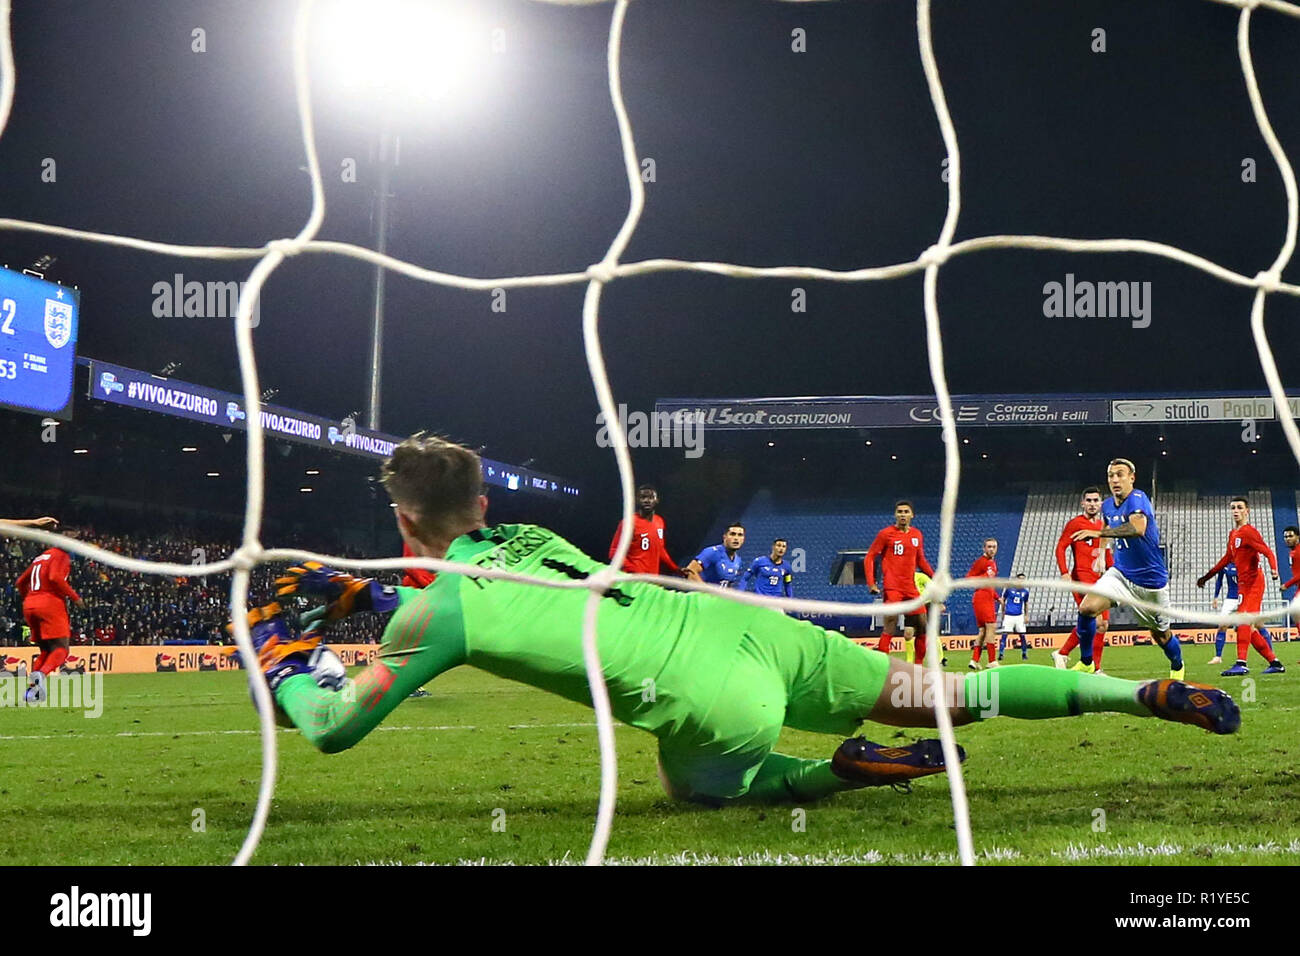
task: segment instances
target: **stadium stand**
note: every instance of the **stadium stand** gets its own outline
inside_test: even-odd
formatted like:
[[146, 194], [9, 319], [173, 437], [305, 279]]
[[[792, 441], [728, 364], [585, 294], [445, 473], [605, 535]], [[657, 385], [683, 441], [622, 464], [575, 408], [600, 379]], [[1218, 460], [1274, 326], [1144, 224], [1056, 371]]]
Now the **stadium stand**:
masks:
[[[85, 643], [225, 642], [229, 578], [225, 574], [204, 580], [135, 575], [76, 559], [71, 580], [87, 600], [85, 610], [72, 609], [74, 632]], [[776, 536], [788, 539], [797, 597], [857, 603], [874, 600], [861, 583], [849, 586], [831, 583], [832, 571], [841, 552], [864, 552], [879, 529], [892, 523], [893, 498], [832, 495], [793, 498], [762, 489], [740, 511], [748, 534], [742, 556], [746, 563], [765, 552]], [[1053, 550], [1063, 524], [1077, 512], [1078, 488], [1068, 484], [1034, 483], [1023, 493], [963, 495], [955, 527], [953, 575], [964, 575], [989, 534], [1000, 540], [999, 567], [1004, 576], [1023, 571], [1030, 577], [1057, 577]], [[1204, 493], [1178, 483], [1155, 499], [1171, 575], [1171, 598], [1177, 606], [1209, 609], [1213, 586], [1199, 592], [1194, 581], [1221, 557], [1230, 525], [1228, 493]], [[75, 509], [55, 509], [89, 530], [92, 543], [137, 558], [190, 563], [197, 548], [211, 556], [227, 554], [236, 544], [238, 532], [219, 523], [196, 520], [191, 525], [174, 517], [142, 522], [142, 515], [99, 504], [78, 515]], [[1279, 555], [1284, 573], [1289, 569], [1279, 531], [1300, 512], [1300, 491], [1258, 488], [1248, 491], [1254, 524]], [[40, 548], [10, 540], [0, 552], [0, 643], [19, 643], [22, 618], [14, 580]], [[1074, 622], [1074, 603], [1066, 593], [1040, 591], [1030, 596], [1029, 626], [1067, 629]], [[938, 548], [938, 496], [913, 497], [929, 560], [936, 561]], [[959, 591], [946, 604], [945, 633], [968, 634], [975, 632], [969, 591]], [[330, 636], [335, 641], [372, 642], [379, 636], [378, 623], [363, 615], [344, 624]], [[815, 617], [818, 623], [857, 636], [880, 628], [870, 618]], [[295, 541], [313, 549], [362, 556], [356, 550], [334, 541]], [[255, 573], [254, 593], [269, 594], [274, 569], [260, 566]], [[719, 541], [723, 530], [720, 520], [700, 547]], [[1116, 610], [1116, 625], [1131, 624], [1131, 611]], [[1271, 589], [1264, 609], [1279, 606], [1281, 596]], [[51, 509], [33, 501], [27, 510], [40, 514]]]
[[[232, 643], [224, 630], [229, 614], [230, 574], [196, 578], [133, 574], [73, 556], [70, 582], [85, 600], [84, 608], [70, 607], [74, 644]], [[148, 533], [125, 532], [111, 512], [100, 511], [94, 524], [82, 524], [88, 543], [139, 559], [185, 563], [192, 563], [199, 549], [212, 561], [234, 550], [238, 536], [178, 524]], [[43, 549], [34, 544], [11, 539], [0, 554], [0, 644], [21, 645], [22, 609], [15, 579]], [[329, 640], [336, 642], [374, 643], [379, 639], [382, 622], [370, 615], [359, 615], [331, 625]], [[277, 567], [262, 565], [253, 570], [252, 592], [256, 597], [270, 598]], [[342, 548], [332, 552], [348, 555], [351, 549]], [[394, 583], [397, 576], [379, 576]]]
[[[758, 492], [743, 511], [740, 519], [746, 528], [746, 544], [741, 553], [746, 563], [765, 552], [774, 538], [783, 537], [789, 541], [791, 563], [795, 570], [795, 595], [812, 599], [864, 603], [872, 599], [863, 585], [847, 586], [831, 584], [831, 570], [840, 551], [865, 551], [880, 528], [893, 523], [894, 498], [862, 498], [788, 499], [767, 490]], [[964, 575], [980, 552], [984, 537], [994, 536], [1000, 541], [999, 568], [1005, 573], [1021, 569], [1015, 560], [1018, 531], [1025, 508], [1024, 495], [985, 495], [962, 504], [955, 523], [953, 575]], [[940, 500], [936, 497], [913, 497], [917, 526], [925, 536], [927, 556], [932, 563], [938, 558]], [[969, 591], [956, 593], [947, 604], [951, 633], [974, 633], [974, 621]], [[849, 633], [864, 633], [873, 627], [870, 619], [818, 621]], [[720, 541], [723, 529], [719, 522], [704, 545]]]

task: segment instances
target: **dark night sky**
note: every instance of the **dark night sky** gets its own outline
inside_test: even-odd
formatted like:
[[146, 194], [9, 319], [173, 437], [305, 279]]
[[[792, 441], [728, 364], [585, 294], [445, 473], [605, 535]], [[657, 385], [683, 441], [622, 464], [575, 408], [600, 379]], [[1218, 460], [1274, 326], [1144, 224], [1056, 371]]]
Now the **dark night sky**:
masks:
[[[936, 240], [946, 208], [942, 142], [919, 65], [914, 5], [903, 0], [816, 4], [638, 0], [626, 20], [623, 85], [640, 155], [655, 158], [657, 178], [625, 260], [661, 257], [851, 268], [910, 260]], [[1272, 262], [1285, 232], [1284, 188], [1252, 117], [1235, 51], [1237, 9], [1197, 0], [1047, 4], [1022, 0], [940, 1], [933, 10], [936, 53], [963, 154], [963, 209], [956, 239], [1001, 232], [1160, 239], [1252, 276]], [[13, 17], [18, 83], [13, 115], [0, 143], [0, 215], [178, 242], [253, 245], [298, 231], [310, 208], [290, 79], [290, 2], [19, 0]], [[576, 270], [600, 259], [626, 213], [627, 191], [603, 69], [611, 5], [577, 8], [478, 0], [460, 5], [476, 20], [484, 52], [473, 79], [450, 106], [427, 106], [404, 116], [391, 252], [425, 266], [477, 276]], [[940, 302], [951, 387], [961, 393], [1263, 388], [1248, 329], [1251, 292], [1153, 257], [991, 251], [953, 260], [941, 271]], [[605, 291], [601, 328], [617, 399], [644, 409], [660, 396], [928, 393], [920, 276], [880, 283], [830, 284], [668, 274], [617, 281]], [[581, 347], [582, 286], [510, 292], [506, 314], [492, 313], [489, 297], [393, 277], [389, 280], [384, 430], [403, 434], [425, 426], [586, 483], [609, 480], [613, 456], [594, 444], [596, 408]], [[179, 360], [178, 378], [227, 389], [239, 388], [232, 331], [225, 321], [152, 317], [152, 285], [179, 272], [198, 280], [242, 278], [252, 265], [176, 259], [12, 232], [0, 237], [0, 259], [17, 268], [46, 251], [59, 256], [55, 277], [82, 288], [81, 354], [148, 370]], [[279, 268], [266, 288], [256, 341], [263, 383], [279, 388], [278, 403], [336, 417], [365, 406], [371, 267], [349, 259], [304, 255]], [[313, 58], [313, 92], [329, 213], [320, 237], [370, 244], [375, 112], [338, 90], [336, 62]], [[1256, 10], [1252, 46], [1265, 104], [1284, 147], [1300, 159], [1300, 21]], [[1095, 280], [1152, 281], [1153, 325], [1140, 331], [1118, 320], [1043, 318], [1042, 285], [1070, 273]], [[1285, 376], [1297, 346], [1300, 302], [1272, 296], [1269, 327]], [[507, 52], [487, 54], [488, 30], [505, 27]], [[807, 287], [808, 312], [790, 312], [790, 289]], [[1107, 29], [1108, 53], [1089, 52], [1092, 28]], [[340, 182], [343, 158], [358, 160], [359, 182]], [[208, 53], [190, 52], [192, 28], [206, 29]], [[40, 182], [42, 158], [57, 160], [57, 183]], [[1241, 182], [1242, 158], [1258, 161], [1258, 182]], [[793, 28], [807, 30], [807, 53], [790, 51]]]

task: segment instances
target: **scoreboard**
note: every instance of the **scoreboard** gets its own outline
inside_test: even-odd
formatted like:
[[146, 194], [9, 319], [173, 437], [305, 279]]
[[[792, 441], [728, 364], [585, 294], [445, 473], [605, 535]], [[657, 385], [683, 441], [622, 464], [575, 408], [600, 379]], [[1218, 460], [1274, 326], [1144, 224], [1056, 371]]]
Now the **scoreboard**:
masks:
[[72, 399], [79, 310], [79, 295], [76, 290], [40, 278], [6, 269], [0, 269], [0, 405], [19, 410], [67, 417]]

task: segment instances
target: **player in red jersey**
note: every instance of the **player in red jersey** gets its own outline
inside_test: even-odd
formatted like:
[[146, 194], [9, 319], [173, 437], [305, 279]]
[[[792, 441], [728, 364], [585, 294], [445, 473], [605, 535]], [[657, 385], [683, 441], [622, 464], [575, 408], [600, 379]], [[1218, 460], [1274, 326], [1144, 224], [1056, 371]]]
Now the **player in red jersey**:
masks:
[[[1197, 580], [1197, 586], [1203, 588], [1208, 580], [1232, 562], [1236, 565], [1240, 600], [1237, 613], [1256, 613], [1260, 611], [1266, 582], [1259, 572], [1259, 559], [1262, 555], [1268, 560], [1274, 581], [1279, 578], [1276, 556], [1253, 526], [1249, 524], [1249, 506], [1244, 496], [1231, 499], [1230, 506], [1234, 527], [1229, 534], [1226, 553], [1215, 566]], [[1247, 658], [1248, 650], [1251, 645], [1269, 662], [1263, 673], [1283, 673], [1285, 669], [1263, 637], [1251, 623], [1245, 623], [1237, 626], [1237, 659], [1234, 666], [1222, 672], [1223, 676], [1248, 675]]]
[[1284, 590], [1300, 583], [1300, 529], [1296, 526], [1288, 526], [1283, 532], [1283, 539], [1288, 549], [1291, 577], [1280, 586]]
[[[1057, 543], [1055, 553], [1058, 568], [1064, 580], [1094, 585], [1113, 563], [1113, 555], [1101, 538], [1074, 541], [1073, 536], [1077, 531], [1088, 529], [1100, 531], [1105, 523], [1101, 516], [1102, 493], [1097, 486], [1089, 486], [1083, 490], [1081, 498], [1081, 513], [1067, 522]], [[1109, 609], [1100, 615], [1093, 645], [1093, 661], [1096, 669], [1100, 671], [1100, 662], [1105, 644], [1105, 635], [1109, 620]], [[1073, 628], [1059, 651], [1053, 651], [1051, 656], [1055, 666], [1062, 669], [1067, 666], [1069, 653], [1078, 645], [1077, 628]], [[1077, 606], [1081, 604], [1084, 594], [1079, 592], [1071, 592]], [[1068, 566], [1066, 556], [1069, 551], [1073, 551], [1073, 570]]]
[[[404, 569], [402, 581], [402, 586], [423, 589], [433, 582], [436, 578], [436, 572], [422, 568], [412, 567]], [[403, 541], [403, 557], [411, 557], [415, 556], [409, 545]]]
[[[637, 488], [637, 512], [634, 516], [632, 540], [622, 570], [629, 573], [659, 574], [662, 566], [675, 574], [682, 574], [682, 570], [671, 557], [666, 548], [664, 519], [655, 513], [659, 502], [657, 490], [649, 484], [643, 484]], [[621, 520], [616, 529], [609, 551], [609, 558], [613, 559], [623, 526]]]
[[[31, 630], [32, 640], [41, 650], [33, 664], [31, 681], [24, 698], [38, 703], [46, 698], [45, 676], [51, 673], [67, 658], [71, 632], [66, 603], [69, 598], [81, 606], [84, 601], [68, 582], [70, 556], [59, 547], [51, 547], [36, 558], [17, 579], [17, 588], [22, 598], [24, 618]], [[64, 532], [65, 536], [74, 539], [80, 536], [77, 531], [71, 529]]]
[[[877, 558], [881, 558], [884, 598], [885, 602], [897, 602], [920, 597], [914, 575], [918, 569], [932, 577], [934, 572], [924, 554], [923, 534], [912, 526], [914, 511], [911, 501], [899, 500], [894, 507], [895, 522], [878, 533], [869, 549], [864, 562], [865, 578], [872, 594], [881, 594], [875, 578], [875, 563]], [[915, 650], [918, 660], [923, 660], [926, 650], [925, 613], [922, 609], [904, 615], [905, 626], [912, 627], [916, 636]], [[888, 654], [897, 625], [897, 615], [891, 615], [885, 622], [878, 649]]]
[[1284, 529], [1283, 538], [1289, 552], [1290, 573], [1291, 577], [1280, 587], [1284, 590], [1300, 583], [1300, 527], [1292, 525]]
[[[972, 595], [977, 631], [969, 669], [978, 671], [981, 647], [987, 646], [988, 666], [993, 667], [999, 666], [996, 658], [998, 641], [996, 627], [998, 605], [1002, 600], [995, 587], [977, 589]], [[992, 537], [985, 539], [983, 553], [974, 561], [966, 577], [997, 577], [997, 567], [995, 559], [998, 549], [998, 541]]]

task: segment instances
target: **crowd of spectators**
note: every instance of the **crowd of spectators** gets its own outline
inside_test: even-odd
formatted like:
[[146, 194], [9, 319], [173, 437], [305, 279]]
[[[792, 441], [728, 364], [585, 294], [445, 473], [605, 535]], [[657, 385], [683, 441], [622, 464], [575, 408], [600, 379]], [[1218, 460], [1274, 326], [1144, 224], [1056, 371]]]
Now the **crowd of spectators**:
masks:
[[[126, 571], [70, 553], [73, 561], [69, 581], [85, 601], [81, 607], [69, 601], [73, 644], [162, 644], [170, 642], [229, 644], [234, 642], [228, 632], [231, 573], [201, 576], [144, 574]], [[237, 529], [209, 529], [173, 524], [144, 531], [124, 531], [112, 518], [78, 523], [84, 541], [113, 552], [138, 559], [183, 564], [211, 563], [228, 556], [238, 544]], [[0, 642], [13, 646], [22, 643], [23, 610], [15, 581], [43, 547], [21, 539], [0, 540]], [[379, 641], [384, 621], [375, 615], [361, 614], [329, 625], [328, 640], [340, 643], [369, 643]], [[273, 581], [284, 565], [258, 565], [251, 574], [250, 607], [268, 601], [274, 596]], [[280, 539], [276, 546], [299, 547], [351, 557], [367, 556], [323, 542]], [[397, 575], [379, 575], [387, 583], [397, 583]]]

